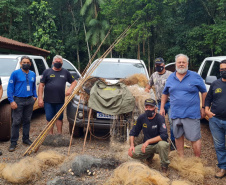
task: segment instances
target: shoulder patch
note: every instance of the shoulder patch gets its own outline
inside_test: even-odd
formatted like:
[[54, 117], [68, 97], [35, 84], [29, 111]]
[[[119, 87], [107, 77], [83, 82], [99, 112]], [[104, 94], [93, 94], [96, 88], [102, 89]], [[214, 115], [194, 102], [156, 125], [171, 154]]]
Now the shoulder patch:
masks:
[[221, 93], [222, 91], [222, 89], [221, 88], [217, 88], [215, 91], [215, 93]]
[[162, 125], [162, 126], [165, 130], [166, 128], [166, 126], [164, 122]]

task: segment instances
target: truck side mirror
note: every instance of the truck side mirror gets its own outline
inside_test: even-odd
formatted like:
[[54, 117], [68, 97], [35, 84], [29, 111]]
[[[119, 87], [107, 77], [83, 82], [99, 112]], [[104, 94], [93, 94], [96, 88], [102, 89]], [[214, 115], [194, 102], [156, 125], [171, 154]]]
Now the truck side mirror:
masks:
[[217, 78], [216, 76], [207, 76], [205, 80], [205, 82], [207, 85], [211, 85], [212, 83], [213, 82], [218, 79]]
[[80, 76], [77, 72], [73, 71], [70, 72], [72, 76], [73, 76], [75, 80], [77, 80], [81, 77]]

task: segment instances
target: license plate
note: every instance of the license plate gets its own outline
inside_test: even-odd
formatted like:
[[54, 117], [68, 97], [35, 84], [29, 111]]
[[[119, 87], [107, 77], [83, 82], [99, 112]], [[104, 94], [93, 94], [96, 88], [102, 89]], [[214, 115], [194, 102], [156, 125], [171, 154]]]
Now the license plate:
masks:
[[106, 114], [99, 112], [97, 112], [97, 118], [106, 119], [114, 119], [115, 117], [116, 116]]

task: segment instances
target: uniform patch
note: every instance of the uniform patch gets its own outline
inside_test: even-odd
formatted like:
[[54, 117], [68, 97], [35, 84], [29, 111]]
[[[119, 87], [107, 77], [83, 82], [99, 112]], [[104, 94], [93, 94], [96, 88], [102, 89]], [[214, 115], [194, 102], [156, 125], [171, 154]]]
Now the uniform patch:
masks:
[[13, 80], [8, 81], [11, 83], [13, 83]]
[[147, 128], [147, 124], [145, 122], [143, 125], [144, 128]]
[[215, 93], [221, 93], [222, 91], [222, 89], [221, 88], [217, 88], [215, 91]]
[[166, 128], [166, 126], [163, 122], [162, 126], [165, 130]]
[[155, 125], [151, 127], [153, 128], [151, 129], [156, 129], [157, 127], [157, 125]]
[[59, 76], [64, 78], [64, 75], [61, 75]]
[[32, 77], [31, 81], [34, 81], [34, 77]]
[[55, 75], [53, 74], [51, 74], [50, 77], [55, 77]]

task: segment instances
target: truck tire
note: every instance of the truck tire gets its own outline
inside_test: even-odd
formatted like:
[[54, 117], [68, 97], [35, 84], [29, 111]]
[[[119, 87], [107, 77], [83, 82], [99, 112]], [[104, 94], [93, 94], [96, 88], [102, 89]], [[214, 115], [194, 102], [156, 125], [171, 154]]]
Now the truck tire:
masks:
[[[83, 128], [75, 126], [73, 135], [74, 139], [76, 137], [81, 137], [83, 133]], [[72, 134], [73, 124], [70, 124], [69, 122], [69, 130], [70, 136]]]
[[6, 141], [10, 140], [11, 134], [11, 122], [12, 124], [11, 109], [10, 104], [3, 104], [1, 105], [0, 103], [0, 141]]

